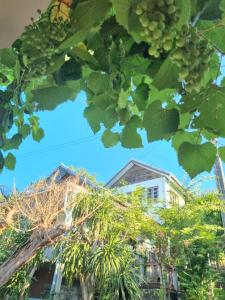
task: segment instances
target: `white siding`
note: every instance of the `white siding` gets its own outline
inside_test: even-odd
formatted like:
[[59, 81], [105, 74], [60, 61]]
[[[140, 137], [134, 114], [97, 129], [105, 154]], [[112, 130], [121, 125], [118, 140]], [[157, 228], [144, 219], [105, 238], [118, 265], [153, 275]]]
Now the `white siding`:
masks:
[[181, 195], [176, 192], [170, 185], [167, 181], [165, 177], [161, 177], [159, 178], [153, 179], [137, 183], [122, 186], [122, 187], [117, 188], [117, 191], [122, 193], [126, 193], [126, 194], [134, 191], [138, 188], [143, 188], [147, 190], [149, 188], [158, 187], [158, 201], [156, 198], [151, 208], [148, 212], [148, 214], [152, 216], [156, 221], [160, 222], [160, 220], [154, 208], [156, 208], [156, 209], [161, 207], [168, 208], [171, 206], [171, 192], [173, 192], [177, 197], [179, 206], [181, 206], [185, 205], [185, 202]]
[[182, 196], [170, 186], [170, 184], [166, 182], [165, 184], [166, 188], [166, 199], [168, 199], [167, 206], [168, 207], [170, 207], [171, 203], [171, 193], [175, 194], [177, 197], [178, 202], [177, 204], [181, 207], [185, 205], [185, 201], [183, 197], [182, 199]]
[[149, 180], [142, 182], [127, 185], [117, 188], [117, 190], [118, 192], [127, 193], [135, 191], [138, 187], [141, 187], [146, 189], [151, 187], [155, 187], [157, 186], [159, 190], [159, 199], [166, 199], [166, 193], [165, 182], [165, 178], [161, 177], [162, 178], [158, 178]]

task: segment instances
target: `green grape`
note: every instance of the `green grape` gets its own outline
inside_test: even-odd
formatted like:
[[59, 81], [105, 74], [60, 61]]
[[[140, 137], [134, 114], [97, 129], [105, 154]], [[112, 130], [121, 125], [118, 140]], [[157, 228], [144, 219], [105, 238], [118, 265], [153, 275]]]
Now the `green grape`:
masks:
[[189, 70], [186, 68], [184, 68], [180, 70], [179, 75], [180, 80], [184, 80], [188, 77], [189, 73]]
[[177, 0], [143, 0], [135, 7], [135, 11], [137, 15], [142, 26], [142, 30], [140, 34], [143, 38], [150, 46], [149, 51], [149, 55], [156, 57], [159, 57], [160, 53], [165, 52], [169, 52], [173, 48], [175, 35], [177, 30], [176, 28], [180, 17], [180, 11], [177, 5]]
[[136, 14], [138, 15], [142, 15], [143, 11], [141, 7], [138, 7], [136, 10]]
[[176, 46], [179, 47], [183, 47], [185, 43], [185, 39], [180, 37], [176, 40]]
[[172, 49], [173, 45], [173, 43], [169, 40], [170, 41], [166, 41], [163, 43], [163, 47], [165, 51], [168, 51]]
[[157, 48], [155, 47], [150, 47], [148, 51], [149, 55], [156, 57], [156, 58], [159, 57], [160, 54], [159, 53]]
[[148, 26], [149, 30], [153, 31], [157, 28], [158, 24], [157, 22], [153, 21], [151, 23], [150, 21]]
[[196, 28], [190, 27], [189, 30], [185, 24], [182, 28], [179, 34], [176, 39], [176, 48], [171, 55], [172, 60], [179, 68], [179, 80], [183, 81], [185, 85], [186, 92], [190, 93], [193, 92], [199, 92], [201, 88], [201, 82], [204, 77], [205, 73], [209, 67], [209, 60], [213, 51], [209, 45], [207, 41], [203, 40], [199, 37], [197, 33]]
[[165, 6], [165, 4], [164, 0], [159, 0], [157, 4], [158, 7], [160, 8]]
[[162, 31], [158, 29], [156, 29], [153, 33], [153, 38], [157, 40], [158, 39], [162, 36]]
[[21, 36], [22, 45], [21, 48], [23, 55], [28, 56], [28, 61], [26, 61], [26, 66], [28, 70], [27, 75], [33, 77], [43, 75], [45, 75], [48, 67], [54, 65], [54, 60], [60, 53], [58, 47], [62, 41], [66, 38], [69, 22], [58, 19], [52, 22], [49, 18], [49, 16], [43, 15], [41, 14], [38, 20], [34, 22], [25, 28], [25, 32]]
[[168, 6], [167, 11], [168, 15], [169, 13], [170, 15], [175, 13], [177, 9], [176, 6], [172, 5], [171, 5], [169, 6]]
[[184, 57], [183, 51], [179, 49], [177, 49], [173, 54], [173, 56], [172, 56], [174, 60], [182, 60]]

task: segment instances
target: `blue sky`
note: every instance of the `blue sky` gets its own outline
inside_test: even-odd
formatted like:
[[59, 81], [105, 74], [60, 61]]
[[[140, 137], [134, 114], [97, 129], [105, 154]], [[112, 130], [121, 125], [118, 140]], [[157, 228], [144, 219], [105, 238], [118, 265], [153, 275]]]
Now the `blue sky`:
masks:
[[[24, 141], [19, 150], [14, 152], [18, 160], [14, 171], [4, 170], [0, 175], [0, 183], [11, 187], [15, 178], [17, 188], [20, 190], [24, 189], [28, 184], [48, 175], [61, 163], [68, 165], [86, 169], [90, 174], [95, 175], [99, 181], [105, 182], [109, 179], [132, 158], [142, 161], [151, 165], [173, 173], [181, 181], [187, 181], [187, 177], [183, 169], [179, 166], [175, 152], [169, 143], [160, 141], [149, 144], [145, 141], [144, 148], [131, 150], [122, 148], [120, 145], [109, 149], [104, 148], [101, 142], [100, 134], [94, 136], [86, 120], [83, 116], [83, 111], [85, 107], [85, 99], [83, 94], [80, 94], [75, 102], [70, 101], [63, 104], [53, 111], [39, 113], [41, 126], [45, 129], [45, 137], [39, 144], [30, 138]], [[215, 186], [213, 181], [204, 183], [204, 188], [212, 188]], [[145, 140], [145, 134], [143, 136]]]

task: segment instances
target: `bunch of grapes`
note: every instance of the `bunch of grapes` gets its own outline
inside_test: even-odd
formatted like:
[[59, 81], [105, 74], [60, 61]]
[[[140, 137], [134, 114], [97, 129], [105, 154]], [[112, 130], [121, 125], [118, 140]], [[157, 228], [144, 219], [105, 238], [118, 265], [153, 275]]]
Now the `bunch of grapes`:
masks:
[[198, 36], [195, 28], [184, 25], [180, 33], [176, 38], [176, 50], [171, 54], [171, 58], [174, 63], [179, 67], [179, 79], [185, 83], [185, 90], [188, 92], [199, 92], [201, 87], [201, 81], [209, 67], [209, 61], [213, 52], [213, 50], [209, 45], [207, 41], [202, 39]]
[[137, 5], [136, 9], [136, 13], [139, 17], [140, 22], [143, 28], [141, 35], [145, 38], [146, 42], [150, 45], [149, 51], [149, 55], [156, 57], [159, 57], [161, 52], [167, 52], [171, 50], [173, 46], [174, 38], [176, 31], [176, 26], [180, 16], [180, 12], [175, 0], [144, 0]]
[[48, 68], [54, 65], [54, 60], [60, 53], [58, 47], [63, 40], [67, 37], [69, 25], [69, 22], [62, 19], [58, 19], [52, 22], [47, 15], [40, 15], [40, 17], [35, 23], [32, 19], [32, 24], [26, 27], [25, 32], [21, 35], [21, 39], [22, 43], [21, 48], [23, 55], [23, 60], [24, 64], [28, 69], [28, 74], [31, 76], [38, 76], [46, 74]]

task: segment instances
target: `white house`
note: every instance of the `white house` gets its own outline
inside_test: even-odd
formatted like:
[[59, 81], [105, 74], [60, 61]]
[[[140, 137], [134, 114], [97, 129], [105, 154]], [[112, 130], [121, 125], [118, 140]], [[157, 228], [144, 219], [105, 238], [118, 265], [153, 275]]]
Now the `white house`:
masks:
[[[185, 206], [185, 196], [184, 189], [176, 177], [172, 174], [135, 160], [131, 160], [118, 172], [110, 179], [106, 185], [109, 188], [113, 188], [117, 192], [129, 194], [136, 190], [138, 188], [143, 188], [145, 197], [144, 197], [143, 201], [153, 201], [150, 209], [148, 212], [157, 222], [161, 222], [154, 209], [158, 207], [168, 208], [172, 205]], [[154, 244], [149, 241], [145, 241], [145, 245], [147, 258], [147, 262], [143, 266], [142, 271], [141, 271], [145, 279], [146, 283], [143, 289], [145, 295], [145, 299], [159, 299], [154, 292], [162, 286], [162, 270], [158, 262]], [[166, 267], [167, 278], [165, 284], [167, 292], [167, 299], [177, 299], [178, 296], [179, 286], [176, 270], [172, 267]], [[168, 250], [169, 248], [169, 240], [168, 242]]]
[[146, 192], [146, 197], [155, 199], [157, 205], [157, 200], [160, 200], [160, 203], [166, 208], [170, 207], [171, 204], [176, 204], [182, 207], [185, 203], [184, 196], [184, 190], [181, 184], [176, 177], [172, 174], [156, 168], [151, 167], [151, 166], [141, 162], [134, 160], [130, 160], [126, 165], [107, 182], [106, 187], [113, 188], [120, 192], [128, 194], [132, 192], [139, 187], [144, 188]]

